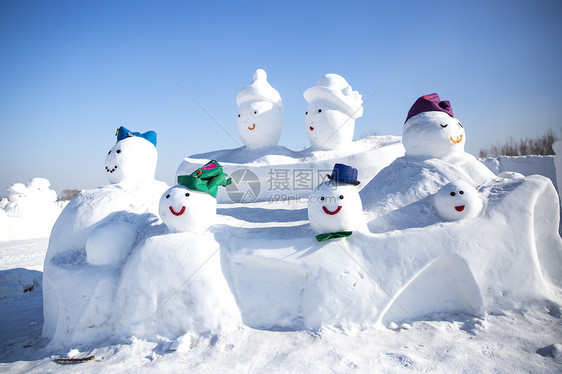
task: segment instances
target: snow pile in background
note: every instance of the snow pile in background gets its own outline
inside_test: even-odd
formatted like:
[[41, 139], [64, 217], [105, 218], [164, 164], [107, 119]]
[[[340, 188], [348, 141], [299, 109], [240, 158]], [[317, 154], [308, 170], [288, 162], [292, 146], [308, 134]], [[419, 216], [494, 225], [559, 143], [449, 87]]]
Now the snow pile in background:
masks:
[[498, 175], [505, 172], [516, 172], [526, 176], [537, 174], [542, 175], [550, 179], [556, 188], [558, 189], [558, 185], [556, 178], [557, 173], [556, 160], [556, 156], [502, 156], [497, 158], [493, 158], [489, 157], [481, 159], [481, 162], [489, 168], [494, 174]]
[[57, 196], [55, 191], [50, 188], [50, 183], [47, 179], [41, 178], [32, 178], [28, 184], [16, 183], [8, 187], [6, 190], [7, 199], [2, 199], [0, 206], [0, 241], [20, 240], [25, 239], [48, 237], [57, 218], [67, 202], [57, 202]]
[[19, 268], [5, 270], [0, 272], [0, 298], [6, 298], [18, 296], [28, 292], [40, 292], [42, 283], [42, 273], [38, 271]]

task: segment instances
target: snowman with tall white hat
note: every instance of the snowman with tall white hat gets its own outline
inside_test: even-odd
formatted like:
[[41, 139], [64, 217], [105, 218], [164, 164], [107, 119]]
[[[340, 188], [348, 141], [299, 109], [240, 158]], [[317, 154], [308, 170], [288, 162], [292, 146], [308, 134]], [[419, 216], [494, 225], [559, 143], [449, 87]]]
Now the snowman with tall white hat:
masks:
[[341, 148], [352, 142], [355, 126], [355, 120], [363, 116], [362, 95], [353, 89], [343, 77], [337, 74], [327, 74], [318, 81], [317, 85], [307, 89], [303, 95], [309, 104], [305, 113], [305, 130], [313, 147], [319, 150], [332, 150]]
[[272, 87], [267, 80], [267, 73], [262, 69], [257, 69], [253, 76], [253, 82], [249, 85], [242, 88], [237, 94], [236, 101], [238, 106], [237, 123], [238, 134], [248, 149], [255, 149], [274, 146], [277, 145], [281, 136], [283, 124], [283, 109], [282, 100], [279, 92]]

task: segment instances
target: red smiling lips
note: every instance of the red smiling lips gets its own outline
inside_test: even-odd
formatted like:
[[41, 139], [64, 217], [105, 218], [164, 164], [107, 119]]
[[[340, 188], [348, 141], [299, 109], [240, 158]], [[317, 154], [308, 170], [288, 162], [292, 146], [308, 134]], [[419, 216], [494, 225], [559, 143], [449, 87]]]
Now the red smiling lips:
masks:
[[309, 127], [312, 132], [314, 129], [314, 127], [310, 126]]
[[334, 215], [338, 213], [341, 210], [342, 206], [338, 206], [335, 211], [331, 211], [326, 208], [326, 206], [323, 206], [322, 208], [326, 214], [330, 215]]
[[458, 212], [462, 212], [464, 210], [465, 206], [466, 205], [462, 205], [458, 206], [455, 206], [455, 208]]
[[171, 205], [170, 207], [169, 205], [169, 209], [173, 215], [178, 216], [182, 215], [185, 211], [185, 206], [182, 206], [182, 207], [179, 212], [176, 212]]

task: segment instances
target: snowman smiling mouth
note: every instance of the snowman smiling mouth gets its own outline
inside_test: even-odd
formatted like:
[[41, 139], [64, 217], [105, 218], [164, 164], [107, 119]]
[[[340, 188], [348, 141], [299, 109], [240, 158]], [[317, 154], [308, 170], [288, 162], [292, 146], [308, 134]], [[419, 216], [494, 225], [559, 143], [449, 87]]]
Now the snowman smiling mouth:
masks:
[[314, 129], [314, 127], [310, 126], [309, 127], [312, 132]]
[[338, 213], [341, 210], [342, 206], [338, 206], [334, 211], [331, 211], [326, 208], [326, 206], [322, 206], [323, 211], [327, 214], [330, 215], [334, 215]]
[[454, 140], [452, 136], [450, 136], [450, 140], [454, 143], [457, 144], [461, 142], [463, 138], [463, 135], [462, 134], [458, 136], [457, 139], [458, 140]]
[[185, 206], [182, 206], [182, 207], [179, 212], [176, 212], [171, 205], [170, 207], [169, 205], [169, 209], [173, 215], [178, 216], [182, 215], [185, 211]]
[[458, 212], [462, 212], [464, 210], [465, 206], [466, 205], [462, 205], [458, 206], [455, 206], [455, 208]]
[[254, 130], [256, 126], [255, 124], [256, 123], [252, 124], [252, 127], [248, 127], [249, 130]]

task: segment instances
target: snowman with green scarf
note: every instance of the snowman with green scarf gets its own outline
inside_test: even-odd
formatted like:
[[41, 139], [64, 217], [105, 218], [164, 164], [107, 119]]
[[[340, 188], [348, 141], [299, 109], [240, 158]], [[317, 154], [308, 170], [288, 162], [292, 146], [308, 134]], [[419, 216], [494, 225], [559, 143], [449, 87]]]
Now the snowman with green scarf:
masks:
[[225, 186], [231, 184], [231, 179], [225, 174], [221, 165], [216, 160], [212, 160], [189, 175], [182, 175], [178, 176], [178, 184], [165, 191], [160, 200], [159, 207], [159, 213], [161, 218], [171, 232], [181, 232], [204, 233], [208, 228], [215, 221], [217, 205], [216, 198], [219, 186]]
[[361, 183], [356, 179], [358, 174], [357, 169], [347, 165], [337, 163], [334, 167], [332, 174], [328, 175], [328, 181], [324, 182], [314, 189], [308, 200], [308, 215], [311, 229], [317, 234], [316, 239], [320, 241], [350, 237], [354, 230], [366, 230], [366, 222], [363, 213], [361, 200], [359, 194], [358, 185]]

